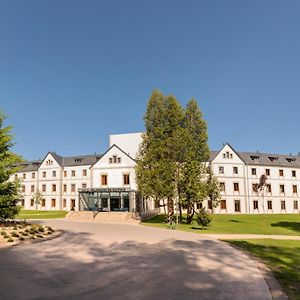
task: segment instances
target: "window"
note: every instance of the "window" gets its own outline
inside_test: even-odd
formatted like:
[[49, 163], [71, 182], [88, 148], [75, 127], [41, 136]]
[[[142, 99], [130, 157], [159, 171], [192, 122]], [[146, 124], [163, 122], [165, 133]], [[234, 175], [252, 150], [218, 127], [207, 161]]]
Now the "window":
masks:
[[22, 185], [22, 193], [25, 193], [25, 185]]
[[257, 192], [258, 190], [258, 184], [254, 183], [256, 184], [252, 184], [252, 190], [253, 192]]
[[284, 185], [280, 185], [280, 193], [283, 194], [285, 193], [285, 186]]
[[31, 185], [31, 193], [34, 193], [35, 186], [33, 185]]
[[42, 199], [42, 201], [41, 206], [44, 207], [45, 207], [45, 199]]
[[254, 176], [256, 176], [256, 168], [252, 168], [251, 170], [251, 174]]
[[21, 199], [20, 201], [20, 205], [24, 207], [25, 203], [24, 199]]
[[51, 199], [51, 207], [56, 207], [56, 199]]
[[293, 194], [297, 194], [297, 185], [293, 185], [292, 189], [293, 187]]
[[31, 179], [35, 179], [35, 172], [33, 172], [31, 177], [33, 178]]
[[226, 205], [226, 200], [222, 200], [221, 199], [220, 204], [222, 210], [226, 210], [227, 206]]
[[87, 176], [87, 170], [85, 169], [83, 170], [82, 171], [82, 176], [85, 177]]
[[270, 200], [267, 201], [268, 210], [272, 210], [272, 201]]
[[115, 154], [113, 157], [113, 163], [117, 163], [117, 156]]
[[240, 212], [241, 211], [240, 206], [240, 200], [235, 200], [234, 202], [235, 212]]
[[101, 175], [101, 185], [107, 185], [108, 180], [106, 179], [108, 179], [107, 176], [108, 175]]
[[211, 209], [212, 211], [212, 201], [210, 200], [208, 200], [208, 209]]
[[30, 205], [33, 206], [34, 206], [34, 199], [31, 199], [30, 201]]
[[56, 184], [53, 184], [52, 187], [52, 192], [56, 192]]
[[286, 208], [285, 201], [281, 201], [281, 210], [285, 210]]
[[76, 188], [76, 185], [75, 184], [71, 184], [71, 192], [75, 192]]
[[71, 172], [71, 176], [74, 177], [75, 177], [75, 170], [72, 170]]
[[233, 174], [238, 174], [238, 167], [233, 167]]
[[46, 192], [46, 185], [44, 183], [42, 186], [42, 192]]
[[109, 163], [112, 163], [112, 158], [109, 158]]
[[66, 193], [67, 191], [67, 185], [65, 183], [63, 186], [63, 192]]
[[270, 169], [265, 169], [266, 176], [270, 176]]
[[234, 191], [237, 192], [239, 191], [239, 183], [234, 183]]
[[293, 207], [294, 205], [294, 210], [298, 210], [298, 202], [296, 199], [293, 203], [294, 204]]
[[253, 202], [253, 208], [254, 210], [258, 210], [258, 202], [259, 201], [255, 200]]
[[272, 193], [271, 184], [267, 184], [266, 187], [267, 193]]
[[45, 170], [42, 174], [42, 177], [45, 178], [46, 178], [46, 174]]
[[221, 166], [219, 168], [219, 174], [224, 174], [224, 168], [225, 167]]
[[296, 176], [296, 170], [292, 170], [292, 177], [295, 178]]
[[220, 182], [220, 191], [225, 192], [225, 182]]
[[130, 174], [123, 174], [123, 184], [125, 185], [129, 185], [130, 183]]
[[74, 210], [75, 208], [75, 199], [71, 199], [71, 210]]
[[87, 186], [87, 184], [86, 183], [82, 183], [82, 188], [84, 188], [84, 190]]
[[66, 199], [63, 199], [63, 208], [66, 208]]
[[67, 177], [67, 171], [65, 169], [64, 173], [64, 177]]
[[284, 172], [283, 169], [280, 169], [279, 172], [279, 176], [282, 177], [284, 176]]
[[56, 177], [56, 171], [52, 171], [52, 177]]
[[49, 160], [46, 161], [46, 165], [53, 165], [53, 161], [49, 159]]
[[16, 173], [14, 179], [15, 177], [15, 181], [18, 179], [18, 175]]
[[121, 157], [118, 157], [118, 163], [121, 163]]
[[23, 179], [26, 179], [26, 175], [27, 174], [23, 173]]
[[203, 205], [202, 206], [202, 201], [201, 203], [197, 203], [196, 207], [197, 205], [197, 209], [201, 209]]

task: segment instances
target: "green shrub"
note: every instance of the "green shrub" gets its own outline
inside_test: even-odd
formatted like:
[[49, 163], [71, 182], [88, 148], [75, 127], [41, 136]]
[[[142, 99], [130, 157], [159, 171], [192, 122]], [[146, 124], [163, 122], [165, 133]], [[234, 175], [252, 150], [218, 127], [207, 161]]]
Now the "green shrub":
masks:
[[9, 236], [6, 232], [3, 236], [5, 238], [10, 238], [10, 234]]
[[1, 231], [1, 235], [3, 236], [7, 234], [6, 233], [5, 231]]
[[15, 241], [11, 238], [10, 238], [6, 241], [8, 242], [10, 242], [8, 243]]
[[39, 226], [38, 229], [39, 232], [44, 232], [45, 230], [43, 226]]
[[20, 236], [22, 237], [19, 237], [19, 239], [20, 241], [24, 241], [25, 240], [24, 237]]
[[13, 231], [11, 234], [12, 237], [19, 237], [19, 234], [17, 232]]
[[43, 235], [39, 234], [36, 236], [39, 238], [43, 238]]
[[206, 208], [201, 208], [198, 214], [197, 215], [196, 220], [199, 227], [201, 227], [201, 229], [207, 229], [210, 225], [211, 221], [211, 217], [209, 213], [204, 209]]
[[24, 230], [26, 233], [29, 233], [29, 229], [28, 228]]

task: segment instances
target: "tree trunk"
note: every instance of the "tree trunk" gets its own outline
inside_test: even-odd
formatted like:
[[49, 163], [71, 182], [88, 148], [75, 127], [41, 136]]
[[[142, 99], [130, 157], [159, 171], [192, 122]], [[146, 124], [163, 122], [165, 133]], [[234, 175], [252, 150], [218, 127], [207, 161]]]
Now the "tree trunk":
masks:
[[168, 198], [167, 201], [167, 216], [168, 224], [171, 224], [172, 222], [173, 217], [174, 213], [174, 202], [172, 198]]
[[179, 204], [179, 222], [182, 223], [182, 206], [183, 205]]
[[194, 213], [193, 202], [188, 204], [187, 213], [187, 224], [191, 224], [193, 219]]

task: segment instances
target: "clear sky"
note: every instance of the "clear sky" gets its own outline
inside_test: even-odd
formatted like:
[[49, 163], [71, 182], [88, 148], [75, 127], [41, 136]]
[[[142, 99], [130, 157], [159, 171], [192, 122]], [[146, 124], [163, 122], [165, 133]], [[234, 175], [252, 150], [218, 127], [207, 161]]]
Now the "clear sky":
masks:
[[109, 134], [144, 131], [143, 117], [149, 97], [153, 89], [159, 89], [166, 94], [174, 94], [183, 105], [192, 97], [196, 98], [208, 123], [209, 143], [212, 150], [220, 149], [224, 142], [229, 142], [237, 150], [298, 154], [300, 150], [299, 122], [300, 112], [300, 1], [253, 0], [249, 1], [211, 0], [118, 0], [96, 1], [56, 0], [46, 1], [0, 0], [0, 107], [8, 115], [7, 124], [14, 124], [15, 145], [13, 150], [28, 159], [36, 159], [42, 157], [50, 150], [62, 155], [88, 154], [106, 151]]

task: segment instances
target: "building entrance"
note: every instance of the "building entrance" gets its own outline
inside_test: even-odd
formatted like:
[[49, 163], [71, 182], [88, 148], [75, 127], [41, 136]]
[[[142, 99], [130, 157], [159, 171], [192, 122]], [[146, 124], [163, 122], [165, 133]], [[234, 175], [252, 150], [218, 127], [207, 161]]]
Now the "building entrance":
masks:
[[136, 202], [136, 192], [129, 189], [123, 188], [93, 188], [89, 189], [79, 189], [80, 210], [85, 210], [103, 212], [107, 212], [109, 211], [114, 212], [121, 211], [126, 212], [130, 211], [133, 212], [138, 211], [138, 206]]

